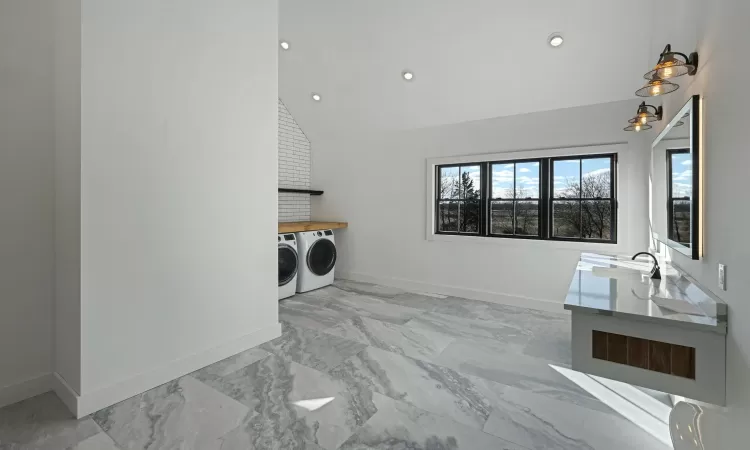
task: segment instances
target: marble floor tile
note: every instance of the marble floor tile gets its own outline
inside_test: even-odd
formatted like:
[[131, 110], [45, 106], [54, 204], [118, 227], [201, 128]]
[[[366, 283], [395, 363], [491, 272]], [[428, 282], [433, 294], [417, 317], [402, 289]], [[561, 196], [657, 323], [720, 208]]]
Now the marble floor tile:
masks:
[[479, 340], [457, 339], [446, 348], [433, 362], [465, 374], [475, 376], [505, 385], [512, 386], [607, 413], [612, 413], [611, 409], [551, 367], [550, 364], [560, 365], [553, 362], [523, 354], [501, 342], [493, 343], [487, 340]]
[[474, 318], [480, 319], [484, 317], [483, 312], [488, 308], [490, 304], [480, 301], [449, 296], [444, 296], [425, 293], [416, 293], [408, 292], [394, 297], [394, 300], [407, 305], [419, 305], [419, 308], [427, 311], [450, 315], [456, 317], [475, 319]]
[[76, 420], [57, 396], [53, 392], [49, 392], [0, 409], [0, 449], [7, 450], [23, 450], [27, 449], [46, 450], [57, 450], [69, 448], [102, 431], [99, 427], [90, 417]]
[[461, 424], [444, 417], [422, 410], [403, 402], [375, 393], [373, 397], [378, 410], [373, 417], [339, 448], [343, 450], [390, 450], [395, 449], [426, 450], [526, 450], [521, 447], [470, 427]]
[[298, 294], [293, 297], [283, 300], [279, 304], [279, 320], [310, 329], [321, 330], [331, 327], [353, 315], [325, 307], [328, 301], [320, 301], [320, 299], [310, 298], [303, 294]]
[[186, 376], [94, 413], [93, 418], [118, 446], [125, 450], [151, 450], [173, 448], [219, 450], [221, 442], [217, 439], [239, 425], [248, 412], [248, 408], [191, 377]]
[[484, 340], [505, 344], [521, 352], [533, 337], [532, 333], [525, 328], [523, 323], [512, 323], [501, 321], [496, 321], [469, 319], [438, 313], [431, 312], [415, 317], [404, 325], [409, 329], [435, 331], [452, 336], [457, 339], [470, 340]]
[[[208, 385], [247, 406], [251, 410], [240, 425], [222, 438], [223, 445], [222, 450], [235, 448], [282, 449], [313, 448], [317, 445], [325, 449], [334, 450], [347, 439], [377, 411], [370, 391], [358, 389], [311, 368], [275, 356], [271, 356], [222, 378], [207, 381]], [[318, 399], [331, 399], [317, 409], [313, 406], [299, 406], [296, 402]]]
[[88, 438], [73, 446], [65, 450], [119, 450], [119, 449], [111, 438], [105, 432], [101, 432], [89, 438]]
[[422, 310], [395, 303], [392, 299], [386, 299], [357, 293], [344, 290], [334, 286], [330, 286], [308, 293], [318, 297], [318, 299], [327, 299], [325, 307], [346, 316], [350, 315], [364, 316], [383, 321], [398, 324], [403, 324], [412, 318], [425, 312]]
[[270, 353], [259, 348], [252, 348], [245, 351], [225, 359], [203, 368], [191, 374], [193, 377], [202, 381], [206, 379], [218, 377], [227, 375], [233, 372], [256, 362], [270, 355]]
[[367, 346], [359, 342], [341, 338], [314, 330], [296, 326], [286, 322], [281, 322], [282, 328], [282, 335], [278, 338], [261, 345], [260, 348], [285, 359], [322, 371], [326, 371], [340, 364], [348, 357], [359, 352]]
[[[333, 285], [279, 302], [282, 337], [224, 360], [96, 413], [92, 418], [76, 421], [52, 393], [0, 409], [0, 449], [111, 450], [169, 449], [232, 450], [270, 449], [274, 450], [395, 449], [403, 450], [528, 449], [666, 450], [666, 446], [574, 383], [577, 373], [570, 371], [570, 316], [429, 293], [417, 293], [371, 284], [337, 280]], [[621, 402], [637, 402], [626, 394]]]
[[477, 429], [481, 429], [491, 413], [491, 403], [477, 391], [469, 378], [450, 369], [375, 348], [369, 347], [329, 372], [333, 377], [343, 381], [361, 390], [372, 390], [394, 399], [404, 401], [414, 406], [449, 418]]
[[365, 344], [402, 355], [420, 359], [430, 360], [438, 355], [451, 343], [456, 339], [452, 337], [434, 330], [422, 329], [414, 329], [365, 317], [355, 316], [325, 331], [325, 333], [361, 342]]
[[392, 298], [405, 292], [404, 290], [398, 288], [367, 283], [340, 279], [336, 279], [333, 284], [336, 287], [343, 290], [363, 295], [368, 295], [383, 298]]
[[601, 413], [532, 393], [508, 387], [494, 395], [485, 392], [493, 404], [493, 411], [483, 431], [531, 449], [546, 450], [554, 449], [569, 450], [587, 449], [592, 450], [667, 450], [671, 448], [646, 433], [630, 422], [615, 416]]

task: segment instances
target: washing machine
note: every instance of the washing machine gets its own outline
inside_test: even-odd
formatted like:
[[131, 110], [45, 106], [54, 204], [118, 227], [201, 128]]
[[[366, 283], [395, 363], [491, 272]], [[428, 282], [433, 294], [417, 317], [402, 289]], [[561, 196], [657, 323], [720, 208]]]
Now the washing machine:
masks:
[[332, 284], [334, 279], [334, 271], [337, 255], [334, 238], [332, 230], [313, 231], [296, 233], [299, 258], [297, 285], [297, 292], [306, 292]]
[[296, 293], [298, 269], [298, 259], [297, 244], [295, 235], [291, 233], [278, 235], [278, 294], [279, 300], [292, 296]]

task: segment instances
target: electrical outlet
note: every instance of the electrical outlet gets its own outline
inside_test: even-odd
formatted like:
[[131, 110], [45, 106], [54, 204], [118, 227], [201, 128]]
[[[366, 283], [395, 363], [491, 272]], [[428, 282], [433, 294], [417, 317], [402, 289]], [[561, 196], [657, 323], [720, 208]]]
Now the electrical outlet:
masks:
[[726, 291], [726, 266], [723, 264], [719, 263], [718, 267], [719, 287], [722, 290]]

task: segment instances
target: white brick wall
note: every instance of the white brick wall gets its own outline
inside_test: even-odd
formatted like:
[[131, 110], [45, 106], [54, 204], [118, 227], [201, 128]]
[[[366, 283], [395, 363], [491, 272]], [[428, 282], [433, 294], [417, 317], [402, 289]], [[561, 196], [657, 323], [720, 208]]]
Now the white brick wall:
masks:
[[[309, 141], [280, 99], [279, 100], [279, 121], [278, 125], [279, 147], [278, 152], [279, 162], [279, 187], [310, 188], [311, 170], [311, 147]], [[310, 201], [309, 194], [279, 193], [278, 207], [279, 215], [278, 220], [282, 222], [301, 221], [310, 221]]]

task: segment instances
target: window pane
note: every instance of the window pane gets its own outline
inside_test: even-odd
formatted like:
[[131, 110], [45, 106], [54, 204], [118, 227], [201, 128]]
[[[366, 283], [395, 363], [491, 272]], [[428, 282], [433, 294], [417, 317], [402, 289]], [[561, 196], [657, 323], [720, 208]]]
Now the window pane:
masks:
[[583, 201], [581, 206], [582, 210], [582, 222], [581, 226], [582, 236], [584, 239], [611, 240], [611, 222], [612, 204], [610, 200], [602, 201], [590, 201]]
[[669, 238], [684, 245], [689, 246], [691, 241], [690, 232], [690, 200], [673, 200], [672, 211], [671, 217], [672, 221], [670, 225], [670, 234]]
[[440, 186], [439, 199], [458, 199], [458, 191], [459, 183], [458, 185], [459, 167], [448, 167], [444, 168], [440, 168]]
[[516, 164], [516, 199], [524, 199], [531, 198], [535, 199], [539, 198], [539, 162], [529, 162], [527, 163], [520, 163]]
[[688, 153], [674, 153], [671, 155], [672, 161], [671, 160], [672, 165], [671, 169], [672, 177], [672, 197], [675, 198], [692, 197], [692, 155]]
[[517, 201], [515, 207], [516, 221], [515, 230], [515, 234], [527, 236], [537, 236], [539, 233], [539, 206], [538, 201]]
[[611, 198], [611, 180], [610, 176], [611, 162], [611, 158], [598, 158], [594, 159], [582, 159], [582, 198]]
[[448, 232], [458, 232], [458, 201], [441, 201], [438, 206], [437, 218], [438, 228], [439, 231]]
[[480, 201], [466, 201], [459, 203], [459, 231], [469, 233], [478, 233], [479, 229]]
[[493, 234], [506, 234], [513, 235], [513, 211], [514, 213], [513, 201], [493, 201], [491, 205], [491, 210], [490, 233]]
[[478, 200], [480, 197], [481, 184], [480, 175], [480, 165], [474, 166], [461, 166], [460, 190], [459, 194], [461, 199], [474, 200]]
[[514, 164], [494, 164], [492, 167], [492, 199], [513, 199], [514, 179]]
[[571, 159], [569, 160], [560, 160], [554, 161], [554, 178], [553, 182], [555, 198], [579, 198], [580, 192], [580, 159]]
[[581, 229], [580, 202], [576, 201], [553, 201], [553, 220], [552, 233], [553, 237], [573, 237], [577, 238], [581, 236], [580, 229]]

